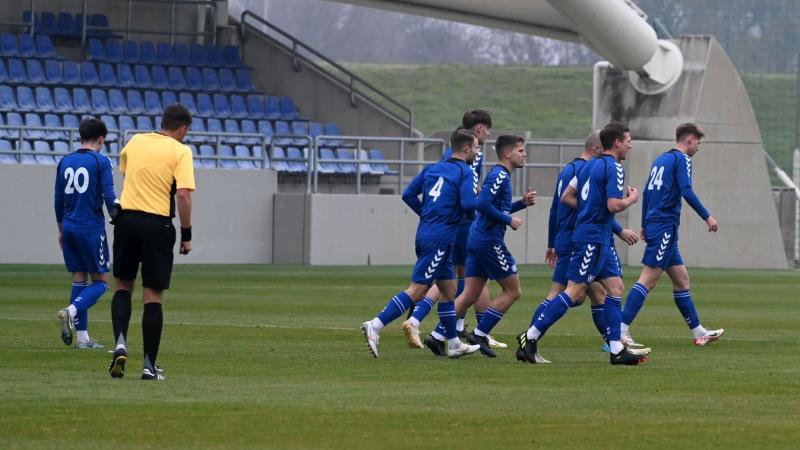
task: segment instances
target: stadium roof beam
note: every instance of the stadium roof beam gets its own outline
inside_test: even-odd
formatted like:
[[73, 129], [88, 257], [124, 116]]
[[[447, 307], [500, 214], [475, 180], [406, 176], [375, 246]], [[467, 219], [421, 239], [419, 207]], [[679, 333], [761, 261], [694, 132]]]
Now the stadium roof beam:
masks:
[[333, 0], [338, 2], [378, 8], [404, 13], [455, 21], [566, 41], [583, 43], [610, 61], [618, 68], [629, 71], [629, 77], [636, 90], [643, 94], [657, 94], [665, 91], [677, 81], [683, 69], [683, 57], [677, 46], [670, 41], [657, 39], [655, 31], [646, 21], [646, 16], [631, 0], [491, 0]]

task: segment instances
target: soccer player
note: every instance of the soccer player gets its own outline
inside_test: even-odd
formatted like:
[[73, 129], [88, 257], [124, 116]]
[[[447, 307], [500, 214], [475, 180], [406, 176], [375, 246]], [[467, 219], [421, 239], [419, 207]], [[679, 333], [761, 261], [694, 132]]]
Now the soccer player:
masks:
[[[471, 170], [468, 164], [473, 161], [478, 147], [478, 141], [475, 135], [465, 130], [456, 130], [451, 136], [452, 158], [426, 167], [412, 181], [403, 194], [403, 199], [420, 218], [415, 240], [417, 259], [408, 288], [394, 296], [376, 317], [363, 323], [361, 328], [370, 352], [374, 358], [378, 358], [378, 348], [379, 334], [383, 327], [399, 317], [413, 304], [421, 300], [434, 282], [438, 287], [441, 297], [438, 303], [439, 316], [444, 326], [448, 342], [446, 352], [449, 357], [455, 358], [478, 351], [478, 345], [467, 345], [459, 340], [456, 328], [456, 316], [453, 299], [456, 291], [451, 255], [460, 219], [465, 215], [473, 215], [476, 201]], [[422, 201], [418, 198], [421, 193]]]
[[[456, 314], [462, 314], [477, 301], [489, 278], [496, 280], [503, 290], [496, 296], [478, 324], [469, 337], [470, 342], [479, 346], [480, 350], [485, 356], [493, 358], [497, 356], [489, 343], [489, 334], [511, 306], [521, 296], [521, 288], [515, 260], [505, 245], [504, 238], [507, 225], [517, 231], [523, 224], [523, 219], [510, 215], [535, 203], [536, 193], [528, 188], [522, 200], [512, 203], [512, 194], [511, 175], [515, 169], [523, 167], [526, 159], [525, 141], [521, 136], [503, 135], [498, 137], [495, 147], [499, 163], [490, 170], [483, 184], [476, 205], [478, 213], [470, 229], [467, 250], [466, 282], [464, 291], [456, 301]], [[441, 334], [444, 330], [439, 326], [436, 334]], [[432, 350], [438, 356], [442, 351]]]
[[[483, 159], [482, 146], [491, 133], [492, 123], [490, 114], [483, 110], [472, 110], [464, 113], [462, 120], [462, 127], [471, 132], [477, 137], [479, 145], [478, 151], [470, 166], [473, 173], [472, 177], [473, 186], [477, 195], [479, 191]], [[413, 348], [422, 348], [419, 333], [419, 325], [429, 313], [439, 297], [438, 287], [433, 286], [422, 300], [416, 304], [409, 319], [403, 323], [402, 328], [405, 334], [409, 346]], [[468, 217], [463, 217], [459, 225], [452, 258], [454, 263], [457, 276], [457, 288], [456, 297], [460, 296], [464, 288], [464, 279], [469, 231], [473, 220]], [[490, 303], [488, 288], [482, 291], [478, 302], [474, 305], [476, 321], [479, 323]], [[457, 321], [457, 328], [461, 337], [467, 337], [464, 331], [464, 314], [460, 314]], [[506, 344], [496, 341], [489, 336], [492, 347], [505, 348]], [[442, 161], [450, 160], [452, 153], [452, 149], [448, 148], [443, 156]], [[428, 339], [428, 344], [435, 344]]]
[[144, 308], [142, 319], [144, 363], [141, 379], [159, 381], [166, 379], [156, 364], [163, 326], [163, 291], [169, 288], [174, 255], [173, 250], [176, 239], [176, 231], [172, 223], [176, 202], [180, 220], [180, 253], [186, 255], [192, 250], [191, 197], [195, 184], [191, 149], [182, 143], [192, 122], [191, 112], [182, 104], [171, 104], [164, 109], [160, 132], [136, 134], [125, 146], [120, 155], [120, 171], [126, 176], [120, 201], [122, 209], [116, 222], [114, 233], [114, 276], [117, 289], [112, 300], [112, 323], [116, 346], [109, 368], [110, 375], [115, 378], [123, 377], [128, 355], [127, 348], [127, 334], [131, 313], [131, 298], [138, 270], [141, 263]]
[[643, 196], [642, 219], [642, 236], [647, 245], [642, 261], [643, 267], [639, 278], [629, 291], [622, 315], [622, 340], [630, 345], [636, 344], [630, 335], [629, 328], [644, 303], [649, 292], [654, 288], [662, 273], [666, 271], [672, 282], [674, 302], [694, 335], [694, 344], [699, 347], [720, 339], [724, 333], [723, 329], [707, 330], [701, 324], [690, 293], [689, 276], [678, 248], [678, 232], [681, 210], [682, 197], [706, 223], [710, 232], [717, 232], [718, 223], [701, 202], [692, 189], [692, 158], [699, 150], [700, 142], [704, 136], [703, 131], [694, 123], [683, 123], [676, 128], [676, 147], [664, 153], [653, 162]]
[[[89, 118], [81, 121], [79, 128], [81, 148], [65, 156], [58, 164], [55, 182], [55, 213], [58, 226], [58, 241], [62, 251], [67, 270], [72, 273], [73, 282], [69, 306], [58, 312], [61, 328], [61, 339], [67, 345], [72, 344], [77, 333], [76, 347], [84, 349], [102, 349], [102, 345], [91, 339], [88, 333], [88, 311], [108, 289], [110, 259], [102, 209], [103, 202], [112, 217], [116, 198], [113, 181], [111, 160], [99, 151], [104, 147], [107, 131], [106, 125], [99, 119]], [[87, 282], [90, 277], [93, 283]]]
[[624, 168], [619, 162], [625, 160], [631, 148], [630, 129], [619, 123], [610, 123], [604, 127], [599, 136], [604, 150], [602, 155], [587, 162], [571, 181], [561, 198], [577, 197], [577, 215], [573, 238], [576, 249], [571, 259], [567, 274], [568, 281], [567, 288], [548, 304], [527, 331], [519, 335], [517, 357], [524, 362], [535, 363], [538, 343], [544, 333], [567, 312], [570, 306], [584, 296], [590, 282], [599, 281], [607, 292], [604, 304], [604, 315], [610, 351], [610, 362], [614, 365], [637, 365], [646, 359], [628, 351], [620, 341], [621, 296], [624, 290], [620, 265], [615, 249], [611, 241], [612, 225], [616, 213], [623, 211], [638, 200], [638, 190], [628, 186], [628, 197], [624, 192]]

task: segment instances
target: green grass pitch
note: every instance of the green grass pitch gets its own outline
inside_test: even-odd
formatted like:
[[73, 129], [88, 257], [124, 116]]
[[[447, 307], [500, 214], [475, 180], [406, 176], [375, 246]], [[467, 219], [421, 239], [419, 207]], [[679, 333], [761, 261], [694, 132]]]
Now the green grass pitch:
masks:
[[[71, 281], [60, 266], [0, 266], [0, 448], [304, 448], [309, 449], [460, 448], [796, 448], [800, 439], [799, 272], [716, 270], [692, 270], [693, 292], [703, 324], [727, 329], [723, 341], [695, 349], [690, 333], [673, 304], [667, 280], [652, 293], [633, 329], [634, 337], [654, 348], [651, 361], [640, 367], [612, 367], [591, 322], [588, 305], [573, 310], [549, 332], [540, 349], [553, 365], [524, 365], [514, 360], [513, 345], [491, 361], [478, 354], [458, 360], [436, 359], [426, 350], [408, 349], [396, 322], [382, 332], [380, 360], [371, 359], [358, 329], [361, 322], [372, 317], [408, 281], [409, 267], [203, 266], [177, 266], [165, 306], [165, 325], [159, 363], [166, 371], [166, 383], [141, 382], [141, 306], [136, 302], [129, 336], [130, 357], [125, 379], [111, 380], [106, 369], [111, 356], [105, 351], [74, 350], [60, 342], [56, 313], [65, 303]], [[512, 336], [526, 327], [533, 308], [548, 288], [550, 271], [545, 266], [523, 266], [521, 272], [524, 295], [495, 329], [495, 337], [512, 344]], [[111, 345], [110, 292], [91, 310], [91, 335], [104, 344]], [[634, 282], [639, 270], [627, 267], [626, 286]], [[432, 317], [422, 327], [433, 327]]]

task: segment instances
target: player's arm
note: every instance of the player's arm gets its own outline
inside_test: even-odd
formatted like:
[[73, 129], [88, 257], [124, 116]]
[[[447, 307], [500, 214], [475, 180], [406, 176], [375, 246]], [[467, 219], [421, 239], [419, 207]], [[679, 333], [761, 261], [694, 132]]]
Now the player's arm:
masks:
[[103, 163], [101, 165], [100, 180], [103, 199], [109, 214], [113, 220], [118, 203], [114, 187], [112, 168], [110, 159], [106, 158], [102, 159]]
[[535, 204], [537, 193], [528, 187], [525, 193], [521, 199], [517, 201], [512, 203], [510, 210], [510, 214], [511, 213], [517, 212]]
[[628, 195], [626, 198], [621, 181], [624, 181], [624, 172], [623, 178], [619, 178], [619, 173], [616, 168], [618, 164], [609, 165], [606, 171], [606, 177], [607, 209], [612, 213], [618, 213], [623, 211], [638, 201], [638, 190], [628, 185]]
[[191, 151], [187, 146], [179, 155], [176, 170], [174, 175], [176, 183], [176, 202], [181, 226], [180, 253], [186, 255], [192, 250], [192, 222], [191, 218], [192, 210], [192, 194], [195, 189], [195, 184]]
[[717, 223], [708, 210], [704, 206], [693, 190], [688, 166], [689, 162], [676, 158], [678, 185], [681, 191], [681, 195], [692, 208], [708, 225], [709, 231], [717, 231]]
[[426, 168], [417, 175], [411, 182], [404, 191], [402, 195], [402, 200], [420, 217], [422, 213], [422, 203], [419, 197], [422, 193], [424, 181], [424, 175], [427, 168]]
[[477, 201], [473, 181], [472, 174], [473, 174], [472, 170], [463, 170], [459, 190], [460, 201], [459, 201], [463, 216], [469, 219], [473, 219], [475, 215], [476, 205]]
[[564, 190], [559, 200], [574, 209], [577, 209], [578, 204], [578, 200], [577, 183], [578, 183], [577, 176], [573, 176], [568, 185]]
[[509, 214], [505, 214], [496, 208], [493, 203], [496, 193], [500, 191], [499, 189], [493, 190], [497, 172], [490, 172], [490, 174], [485, 180], [478, 198], [476, 207], [477, 211], [491, 219], [492, 221], [508, 225], [512, 225], [513, 218]]
[[632, 230], [623, 228], [621, 224], [615, 220], [613, 220], [612, 225], [612, 232], [629, 245], [633, 245], [638, 242], [638, 237], [636, 233]]

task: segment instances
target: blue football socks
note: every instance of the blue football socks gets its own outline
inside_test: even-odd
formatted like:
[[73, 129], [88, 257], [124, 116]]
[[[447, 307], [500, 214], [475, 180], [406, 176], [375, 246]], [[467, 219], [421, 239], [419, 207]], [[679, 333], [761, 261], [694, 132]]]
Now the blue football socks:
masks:
[[622, 314], [622, 324], [631, 325], [638, 313], [642, 307], [650, 291], [643, 285], [639, 283], [635, 283], [632, 287], [628, 294]]
[[700, 325], [700, 321], [691, 296], [690, 290], [673, 291], [673, 295], [675, 303], [688, 325], [690, 329], [693, 329]]
[[404, 314], [405, 312], [413, 303], [408, 295], [405, 291], [401, 291], [389, 301], [383, 310], [379, 314], [377, 317], [383, 325], [386, 325]]
[[489, 307], [486, 311], [478, 325], [475, 330], [475, 334], [479, 336], [488, 336], [496, 324], [504, 317], [504, 313], [494, 308]]
[[606, 324], [604, 314], [604, 305], [591, 306], [591, 313], [594, 324], [601, 336], [605, 339], [606, 331]]
[[[456, 320], [455, 301], [444, 301], [440, 300], [438, 304], [438, 313], [440, 320], [440, 324], [437, 326], [436, 331], [444, 335], [447, 340], [456, 339], [458, 335], [456, 327]], [[443, 334], [440, 330], [440, 327], [443, 328]]]

